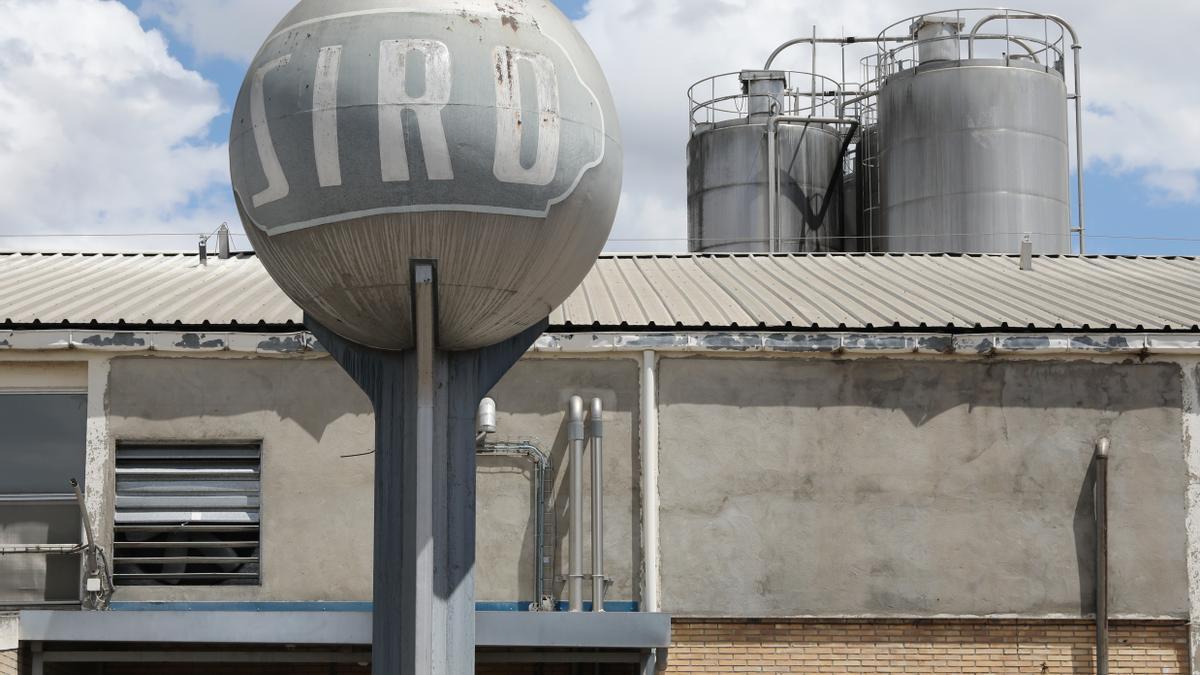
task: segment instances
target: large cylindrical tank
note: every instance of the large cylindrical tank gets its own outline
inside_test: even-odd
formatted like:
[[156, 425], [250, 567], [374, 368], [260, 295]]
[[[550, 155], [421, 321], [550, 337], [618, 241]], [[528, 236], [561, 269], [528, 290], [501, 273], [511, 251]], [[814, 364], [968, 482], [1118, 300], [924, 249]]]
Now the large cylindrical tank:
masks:
[[1067, 109], [1065, 81], [1057, 70], [1024, 60], [979, 59], [958, 61], [933, 61], [889, 75], [880, 87], [879, 102], [882, 229], [888, 251], [935, 252], [1017, 253], [1026, 234], [1038, 254], [1067, 254], [1071, 253]]
[[595, 57], [569, 20], [549, 2], [526, 0], [304, 0], [283, 19], [253, 61], [234, 110], [230, 146], [234, 193], [248, 235], [270, 275], [297, 304], [329, 329], [354, 342], [385, 350], [412, 346], [410, 268], [413, 260], [437, 260], [439, 347], [454, 351], [498, 343], [543, 319], [575, 289], [593, 265], [611, 230], [620, 193], [622, 153], [617, 117], [607, 82]]
[[[772, 252], [769, 202], [767, 123], [749, 118], [698, 125], [688, 143], [688, 217], [690, 249], [694, 252]], [[833, 128], [819, 124], [783, 124], [778, 127], [777, 142], [779, 181], [778, 215], [779, 223], [779, 246], [773, 250], [789, 252], [829, 251], [841, 245], [839, 232], [841, 191], [836, 188], [822, 217], [821, 211], [833, 174], [841, 159], [842, 136]]]

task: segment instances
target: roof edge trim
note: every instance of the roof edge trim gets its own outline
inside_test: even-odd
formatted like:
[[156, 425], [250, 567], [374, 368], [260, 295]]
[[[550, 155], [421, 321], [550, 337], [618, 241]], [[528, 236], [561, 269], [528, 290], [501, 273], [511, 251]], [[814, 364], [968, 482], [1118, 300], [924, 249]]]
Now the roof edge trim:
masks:
[[[858, 332], [799, 332], [561, 333], [550, 332], [540, 337], [528, 352], [535, 355], [661, 352], [747, 354], [860, 354], [869, 355], [910, 354], [988, 357], [992, 356], [1042, 354], [1091, 356], [1100, 355], [1200, 355], [1200, 334], [1130, 333], [979, 333], [975, 334]], [[325, 351], [313, 334], [304, 331], [271, 335], [251, 332], [186, 332], [61, 330], [53, 331], [0, 331], [0, 353], [63, 351], [111, 353], [142, 353], [157, 352], [173, 355], [200, 355], [220, 353], [276, 357], [325, 356]]]

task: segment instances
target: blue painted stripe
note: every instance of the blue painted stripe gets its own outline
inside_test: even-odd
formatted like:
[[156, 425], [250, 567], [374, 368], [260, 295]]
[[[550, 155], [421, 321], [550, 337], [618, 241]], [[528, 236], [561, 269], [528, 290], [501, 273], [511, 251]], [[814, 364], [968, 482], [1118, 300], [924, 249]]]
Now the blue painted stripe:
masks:
[[[115, 611], [186, 611], [235, 612], [372, 612], [372, 602], [343, 602], [295, 601], [291, 602], [111, 602], [111, 609]], [[480, 602], [476, 604], [476, 611], [487, 612], [527, 612], [531, 603], [527, 601], [512, 602]], [[638, 602], [623, 601], [610, 601], [603, 604], [606, 612], [638, 612]], [[567, 611], [568, 602], [557, 602], [555, 611]], [[592, 602], [584, 602], [584, 611], [591, 611]]]

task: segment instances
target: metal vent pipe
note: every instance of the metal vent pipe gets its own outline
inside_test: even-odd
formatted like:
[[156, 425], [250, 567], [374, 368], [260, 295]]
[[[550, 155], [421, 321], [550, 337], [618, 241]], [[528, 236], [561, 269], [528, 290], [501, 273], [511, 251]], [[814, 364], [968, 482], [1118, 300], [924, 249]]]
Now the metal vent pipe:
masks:
[[604, 574], [604, 530], [603, 507], [603, 469], [602, 465], [603, 455], [603, 405], [601, 399], [593, 398], [591, 402], [590, 415], [590, 427], [592, 451], [592, 590], [593, 612], [604, 612], [604, 594], [606, 578]]
[[585, 439], [584, 426], [584, 405], [582, 397], [574, 396], [570, 399], [568, 414], [567, 435], [571, 453], [570, 466], [569, 506], [571, 515], [568, 582], [569, 612], [581, 612], [583, 608], [582, 598], [583, 586], [582, 554], [583, 550], [582, 465]]
[[230, 235], [230, 231], [227, 224], [223, 223], [218, 230], [218, 258], [224, 260], [231, 258]]

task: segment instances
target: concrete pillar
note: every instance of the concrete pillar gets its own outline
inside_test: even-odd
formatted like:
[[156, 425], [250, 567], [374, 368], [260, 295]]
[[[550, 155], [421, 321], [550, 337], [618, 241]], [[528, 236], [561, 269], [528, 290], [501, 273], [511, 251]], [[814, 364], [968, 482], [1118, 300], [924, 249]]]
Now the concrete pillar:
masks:
[[1183, 378], [1183, 437], [1186, 456], [1187, 476], [1186, 505], [1187, 564], [1190, 620], [1189, 625], [1189, 649], [1190, 671], [1193, 675], [1200, 675], [1200, 372], [1200, 360], [1190, 359], [1181, 363]]
[[[306, 315], [305, 325], [371, 399], [376, 417], [374, 540], [374, 587], [373, 672], [379, 675], [472, 675], [475, 667], [474, 601], [475, 527], [475, 416], [478, 403], [545, 330], [545, 322], [501, 344], [469, 352], [443, 352], [432, 347], [432, 329], [423, 337], [418, 327], [418, 348], [401, 352], [376, 350], [345, 341]], [[421, 301], [421, 294], [434, 292], [434, 286], [414, 284], [418, 310], [436, 306]], [[427, 313], [413, 324], [436, 318]]]

